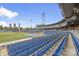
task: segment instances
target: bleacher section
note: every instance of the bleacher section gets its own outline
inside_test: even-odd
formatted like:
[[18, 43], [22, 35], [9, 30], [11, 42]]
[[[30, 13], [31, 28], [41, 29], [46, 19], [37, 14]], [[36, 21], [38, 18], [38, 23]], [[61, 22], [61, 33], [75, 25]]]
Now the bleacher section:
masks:
[[53, 56], [60, 56], [62, 53], [66, 44], [68, 36], [68, 32], [66, 35], [65, 33], [65, 36], [63, 40], [59, 46], [53, 54]]
[[56, 38], [60, 35], [63, 35], [61, 33], [57, 34], [58, 33], [55, 33], [51, 35], [46, 36], [48, 35], [42, 37], [31, 39], [33, 40], [29, 40], [25, 42], [22, 42], [10, 45], [7, 46], [9, 54], [8, 52], [8, 54], [12, 56], [19, 55], [24, 55], [22, 56], [26, 55], [30, 55], [36, 51], [44, 46]]
[[[79, 55], [78, 51], [79, 53], [79, 41], [77, 37], [76, 39], [76, 36], [69, 32], [62, 32], [48, 31], [44, 31], [44, 32], [46, 35], [47, 36], [37, 37], [39, 38], [34, 38], [31, 40], [26, 41], [17, 43], [16, 44], [12, 44], [7, 46], [8, 50], [8, 55], [13, 56], [31, 56], [29, 55], [34, 56], [42, 56], [47, 53], [48, 50], [49, 52], [50, 48], [52, 48], [55, 43], [62, 39], [62, 40], [57, 48], [53, 54], [52, 52], [52, 56], [58, 56], [62, 55], [62, 53], [66, 44], [68, 37], [68, 36], [70, 33], [73, 39], [74, 44], [76, 49], [77, 55]], [[63, 39], [61, 38], [64, 37]], [[49, 35], [47, 35], [47, 34], [48, 34]]]
[[59, 37], [58, 37], [54, 40], [53, 40], [40, 49], [36, 51], [33, 55], [34, 56], [41, 56], [45, 54], [57, 41], [59, 41], [62, 36], [61, 34]]

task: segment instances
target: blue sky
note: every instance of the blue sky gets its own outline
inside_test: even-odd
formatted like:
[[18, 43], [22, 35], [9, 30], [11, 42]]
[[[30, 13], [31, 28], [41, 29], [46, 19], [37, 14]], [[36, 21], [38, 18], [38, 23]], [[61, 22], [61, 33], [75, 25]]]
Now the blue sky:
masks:
[[46, 14], [45, 17], [46, 20], [45, 21], [46, 24], [50, 24], [55, 23], [63, 19], [63, 17], [61, 13], [61, 11], [58, 5], [59, 4], [51, 3], [15, 3], [17, 4], [13, 3], [14, 4], [10, 3], [6, 3], [8, 4], [0, 4], [0, 23], [4, 25], [8, 26], [9, 23], [16, 23], [18, 26], [19, 21], [21, 24], [21, 26], [26, 27], [30, 27], [31, 26], [30, 22], [31, 24], [30, 19], [32, 19], [32, 24], [33, 28], [36, 24], [42, 24], [42, 13], [44, 12]]

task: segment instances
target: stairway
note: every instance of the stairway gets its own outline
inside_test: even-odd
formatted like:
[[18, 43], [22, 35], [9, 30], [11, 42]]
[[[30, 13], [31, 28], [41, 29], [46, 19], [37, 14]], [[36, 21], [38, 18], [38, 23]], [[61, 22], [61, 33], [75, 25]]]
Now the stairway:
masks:
[[71, 35], [69, 34], [66, 45], [65, 46], [64, 50], [62, 54], [64, 56], [76, 56], [76, 52], [75, 48]]

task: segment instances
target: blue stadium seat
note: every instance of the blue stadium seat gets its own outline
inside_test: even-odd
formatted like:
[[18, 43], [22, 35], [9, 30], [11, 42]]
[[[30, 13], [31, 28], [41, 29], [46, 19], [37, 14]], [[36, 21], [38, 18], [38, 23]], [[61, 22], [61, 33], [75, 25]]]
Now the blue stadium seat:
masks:
[[[29, 49], [28, 51], [26, 50], [22, 53], [18, 55], [24, 55], [22, 56], [27, 55], [25, 56], [32, 54], [33, 53], [45, 45], [49, 43], [52, 39], [48, 39], [50, 40], [47, 40], [44, 42], [36, 46], [34, 46], [34, 47]], [[30, 53], [29, 54], [29, 52], [30, 52]]]
[[[50, 47], [53, 46], [50, 43], [53, 42], [54, 40], [52, 40], [58, 38], [58, 37], [63, 35], [62, 33], [57, 33], [55, 34], [55, 33], [51, 35], [46, 35], [46, 36], [43, 36], [38, 38], [34, 38], [32, 40], [29, 40], [24, 42], [20, 42], [15, 44], [12, 44], [7, 46], [8, 50], [9, 53], [8, 53], [10, 56], [18, 56], [21, 55], [21, 56], [27, 56], [30, 55], [36, 52], [37, 50], [41, 49], [43, 47], [43, 49], [45, 50], [45, 53], [47, 50], [49, 50]], [[52, 36], [56, 36], [52, 39]], [[46, 46], [45, 48], [44, 46]], [[45, 49], [46, 49], [46, 50]]]
[[[63, 40], [56, 50], [52, 55], [55, 56], [60, 56], [61, 54], [64, 49], [64, 47], [66, 43], [68, 37], [68, 33], [64, 38]], [[66, 34], [66, 33], [65, 32], [65, 34]]]
[[40, 44], [44, 42], [44, 40], [39, 40], [41, 41], [34, 43], [36, 44], [30, 44], [26, 46], [25, 47], [15, 51], [9, 54], [11, 55], [15, 55], [23, 52], [24, 51], [25, 51], [31, 48]]
[[53, 40], [43, 47], [33, 54], [33, 56], [41, 56], [45, 54], [57, 41], [61, 39], [60, 38], [63, 36], [61, 34], [59, 37], [54, 40]]
[[[38, 39], [34, 39], [24, 42], [18, 43], [10, 45], [8, 45], [8, 49], [10, 54], [12, 51], [16, 51], [18, 49], [23, 48], [30, 45], [31, 47], [33, 44], [37, 44], [37, 40], [39, 44], [40, 41], [42, 41], [49, 39], [51, 37], [48, 37], [44, 38], [46, 37], [42, 37]], [[42, 40], [42, 39], [43, 39], [44, 40]]]

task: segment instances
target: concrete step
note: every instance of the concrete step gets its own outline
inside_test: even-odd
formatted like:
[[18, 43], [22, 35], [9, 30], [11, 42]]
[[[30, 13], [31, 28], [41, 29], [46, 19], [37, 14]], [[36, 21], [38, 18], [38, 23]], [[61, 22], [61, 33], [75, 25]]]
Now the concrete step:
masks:
[[64, 50], [62, 54], [64, 56], [76, 56], [76, 52], [75, 48], [71, 35], [69, 34], [66, 45], [65, 46]]
[[0, 56], [8, 56], [8, 53], [7, 46], [4, 46], [0, 47]]

